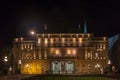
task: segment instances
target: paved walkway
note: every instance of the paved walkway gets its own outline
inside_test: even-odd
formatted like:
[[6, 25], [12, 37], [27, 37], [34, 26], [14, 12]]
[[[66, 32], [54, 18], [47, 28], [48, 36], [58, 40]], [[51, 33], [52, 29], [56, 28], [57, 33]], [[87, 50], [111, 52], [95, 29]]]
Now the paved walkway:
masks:
[[20, 80], [26, 78], [28, 78], [36, 75], [3, 75], [5, 76], [0, 76], [0, 80]]
[[120, 80], [120, 74], [107, 74], [106, 76], [113, 78], [118, 79]]

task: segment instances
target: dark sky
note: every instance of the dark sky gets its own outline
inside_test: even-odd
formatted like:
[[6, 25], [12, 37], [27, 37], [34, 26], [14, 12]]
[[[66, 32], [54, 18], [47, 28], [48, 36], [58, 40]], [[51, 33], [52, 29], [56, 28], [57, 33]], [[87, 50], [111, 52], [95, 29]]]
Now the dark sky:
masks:
[[38, 2], [34, 0], [16, 2], [10, 0], [9, 2], [5, 1], [0, 1], [0, 43], [0, 47], [7, 46], [12, 44], [13, 38], [18, 37], [22, 37], [20, 36], [27, 37], [31, 37], [28, 33], [30, 32], [29, 31], [33, 29], [34, 30], [38, 33], [42, 33], [44, 32], [44, 28], [43, 25], [46, 24], [47, 24], [48, 28], [47, 32], [52, 33], [58, 33], [62, 32], [67, 33], [79, 33], [78, 26], [80, 23], [82, 31], [83, 31], [83, 25], [85, 20], [86, 20], [89, 34], [90, 33], [94, 33], [97, 36], [107, 36], [109, 37], [114, 35], [120, 32], [120, 27], [119, 29], [120, 23], [120, 9], [119, 2], [117, 2], [114, 0], [98, 0], [94, 1], [90, 0], [87, 1], [83, 0], [84, 1], [76, 0], [41, 0]]

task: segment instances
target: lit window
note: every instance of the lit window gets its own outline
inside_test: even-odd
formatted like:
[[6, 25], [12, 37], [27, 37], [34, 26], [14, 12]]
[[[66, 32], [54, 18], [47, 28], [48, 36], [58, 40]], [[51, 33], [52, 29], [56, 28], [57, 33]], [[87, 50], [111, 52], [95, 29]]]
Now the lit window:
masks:
[[51, 45], [53, 42], [53, 38], [51, 38], [50, 41]]
[[31, 51], [33, 49], [33, 45], [31, 43]]
[[77, 54], [76, 53], [76, 50], [73, 50], [73, 55]]
[[101, 43], [100, 48], [102, 48], [102, 44]]
[[95, 53], [96, 57], [97, 59], [98, 57], [98, 53]]
[[56, 55], [59, 55], [59, 50], [56, 50]]
[[18, 38], [16, 38], [15, 41], [18, 41]]
[[89, 54], [88, 52], [88, 58], [92, 57], [91, 56], [90, 52]]
[[65, 41], [65, 38], [62, 38], [62, 43], [66, 42]]
[[81, 47], [82, 44], [82, 38], [79, 38], [79, 43]]
[[41, 40], [42, 39], [38, 38], [38, 44], [40, 44]]
[[30, 47], [29, 43], [28, 45], [28, 49]]
[[21, 48], [23, 51], [23, 45], [22, 43]]
[[73, 43], [77, 42], [76, 41], [76, 38], [73, 38]]
[[25, 47], [26, 49], [26, 45], [25, 43]]
[[103, 46], [103, 49], [105, 49], [105, 43]]
[[70, 55], [71, 51], [69, 50], [68, 49], [67, 54]]
[[48, 39], [46, 37], [45, 39], [45, 44], [47, 44], [48, 43]]

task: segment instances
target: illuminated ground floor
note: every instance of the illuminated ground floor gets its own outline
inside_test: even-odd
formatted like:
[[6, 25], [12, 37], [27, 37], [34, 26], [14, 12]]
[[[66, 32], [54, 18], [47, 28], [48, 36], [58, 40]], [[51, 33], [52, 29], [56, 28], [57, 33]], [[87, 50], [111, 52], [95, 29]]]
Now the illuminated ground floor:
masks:
[[84, 60], [68, 59], [59, 60], [55, 59], [57, 60], [23, 60], [21, 64], [18, 65], [19, 70], [20, 68], [20, 73], [25, 74], [43, 74], [47, 73], [58, 74], [74, 74], [72, 73], [81, 74], [90, 74], [95, 73], [99, 74], [104, 72], [104, 69], [108, 67], [107, 62], [106, 60]]

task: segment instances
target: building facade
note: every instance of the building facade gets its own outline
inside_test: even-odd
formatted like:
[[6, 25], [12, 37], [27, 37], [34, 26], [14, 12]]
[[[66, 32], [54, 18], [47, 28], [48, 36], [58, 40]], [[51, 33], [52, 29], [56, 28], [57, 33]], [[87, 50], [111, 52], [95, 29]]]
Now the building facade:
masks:
[[14, 63], [14, 72], [19, 72], [22, 74], [42, 74], [46, 73], [59, 74], [98, 74], [102, 71], [107, 67], [108, 67], [108, 41], [107, 37], [94, 37], [94, 35], [93, 34], [85, 33], [67, 34], [67, 33], [65, 34], [36, 34], [34, 40], [27, 40], [23, 38], [15, 38], [13, 42]]

